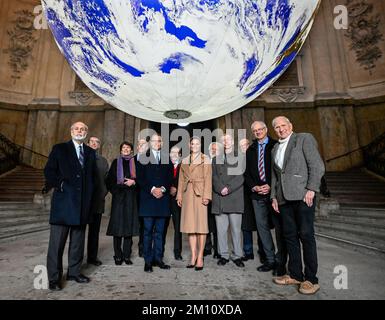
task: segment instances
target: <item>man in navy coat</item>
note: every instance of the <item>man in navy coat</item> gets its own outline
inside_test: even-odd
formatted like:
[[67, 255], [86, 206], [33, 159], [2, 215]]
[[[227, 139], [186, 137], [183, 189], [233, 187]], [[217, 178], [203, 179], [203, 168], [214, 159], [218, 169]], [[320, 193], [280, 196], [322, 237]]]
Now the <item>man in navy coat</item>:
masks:
[[67, 280], [73, 280], [79, 283], [86, 283], [91, 280], [80, 273], [84, 253], [85, 233], [86, 224], [90, 222], [90, 208], [93, 191], [94, 179], [96, 175], [96, 162], [95, 151], [87, 145], [83, 143], [87, 136], [88, 128], [83, 122], [76, 122], [71, 127], [71, 132], [72, 140], [55, 145], [50, 153], [49, 158], [44, 170], [46, 181], [46, 187], [49, 189], [54, 188], [51, 204], [50, 221], [51, 226], [47, 260], [47, 267], [49, 282], [49, 288], [52, 290], [61, 290], [61, 280], [63, 272], [63, 267], [62, 258], [68, 235], [70, 236], [68, 255], [68, 265]]
[[173, 166], [170, 160], [168, 152], [161, 152], [162, 142], [162, 137], [158, 134], [152, 134], [150, 142], [151, 149], [147, 151], [146, 155], [140, 156], [137, 175], [137, 181], [140, 187], [140, 197], [139, 216], [143, 218], [144, 229], [143, 252], [145, 261], [144, 272], [152, 272], [152, 266], [157, 266], [163, 269], [167, 269], [171, 268], [162, 261], [163, 246], [163, 235], [166, 218], [170, 217], [170, 189], [172, 184], [173, 174]]

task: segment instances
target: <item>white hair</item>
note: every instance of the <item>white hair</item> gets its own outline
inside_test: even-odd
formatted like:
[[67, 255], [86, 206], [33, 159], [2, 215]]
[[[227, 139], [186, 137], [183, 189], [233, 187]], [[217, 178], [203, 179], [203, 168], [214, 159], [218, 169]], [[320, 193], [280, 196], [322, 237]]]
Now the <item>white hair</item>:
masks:
[[254, 121], [251, 126], [251, 130], [254, 130], [252, 129], [256, 126], [254, 125], [260, 124], [265, 128], [267, 128], [267, 126], [265, 122], [261, 121]]
[[79, 123], [83, 124], [88, 132], [88, 126], [82, 122], [78, 121], [74, 123], [71, 125], [71, 130], [73, 130], [74, 126]]
[[275, 123], [277, 119], [281, 118], [282, 119], [289, 124], [291, 124], [290, 120], [286, 117], [284, 116], [277, 116], [279, 117], [275, 117], [272, 121], [272, 125], [274, 129], [275, 125]]

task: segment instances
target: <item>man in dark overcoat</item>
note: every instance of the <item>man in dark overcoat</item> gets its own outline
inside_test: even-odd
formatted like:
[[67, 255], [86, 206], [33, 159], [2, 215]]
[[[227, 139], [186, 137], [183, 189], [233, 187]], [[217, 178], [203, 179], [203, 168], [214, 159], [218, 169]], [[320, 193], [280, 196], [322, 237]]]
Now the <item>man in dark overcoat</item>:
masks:
[[90, 220], [90, 208], [94, 185], [94, 178], [96, 175], [96, 164], [95, 151], [84, 143], [89, 128], [82, 122], [76, 122], [71, 127], [71, 133], [72, 139], [68, 142], [55, 145], [50, 153], [49, 158], [44, 170], [47, 188], [54, 188], [51, 202], [50, 221], [50, 235], [47, 259], [47, 267], [49, 282], [49, 288], [52, 290], [61, 290], [62, 287], [61, 282], [63, 271], [63, 267], [62, 258], [68, 235], [70, 236], [68, 255], [68, 265], [67, 280], [73, 280], [79, 283], [86, 283], [91, 280], [80, 273], [84, 253], [85, 235], [85, 229]]

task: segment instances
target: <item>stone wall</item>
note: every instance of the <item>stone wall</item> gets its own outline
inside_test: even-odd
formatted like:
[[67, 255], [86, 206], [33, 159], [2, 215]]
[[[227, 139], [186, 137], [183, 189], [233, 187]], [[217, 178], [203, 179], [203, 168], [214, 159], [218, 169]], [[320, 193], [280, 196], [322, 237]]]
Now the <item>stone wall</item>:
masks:
[[[215, 123], [219, 128], [247, 129], [247, 136], [251, 138], [250, 125], [255, 120], [266, 120], [272, 133], [271, 121], [275, 116], [283, 114], [291, 119], [297, 132], [312, 132], [317, 139], [323, 156], [326, 161], [328, 170], [343, 170], [362, 164], [362, 153], [358, 150], [385, 131], [385, 5], [384, 1], [368, 0], [323, 0], [313, 28], [300, 55], [282, 78], [260, 97], [248, 105], [226, 116], [216, 119]], [[49, 30], [35, 30], [31, 25], [33, 8], [41, 2], [37, 0], [1, 0], [0, 8], [0, 131], [17, 143], [47, 156], [54, 143], [69, 140], [69, 124], [81, 120], [90, 126], [90, 134], [100, 137], [102, 141], [102, 152], [110, 161], [116, 156], [119, 143], [124, 139], [135, 142], [139, 130], [148, 126], [148, 122], [123, 113], [108, 105], [81, 84], [59, 51]], [[339, 4], [347, 4], [350, 13], [348, 30], [336, 30], [333, 23], [335, 16], [332, 9]], [[45, 163], [41, 158], [29, 155], [28, 159], [34, 165], [40, 167]]]

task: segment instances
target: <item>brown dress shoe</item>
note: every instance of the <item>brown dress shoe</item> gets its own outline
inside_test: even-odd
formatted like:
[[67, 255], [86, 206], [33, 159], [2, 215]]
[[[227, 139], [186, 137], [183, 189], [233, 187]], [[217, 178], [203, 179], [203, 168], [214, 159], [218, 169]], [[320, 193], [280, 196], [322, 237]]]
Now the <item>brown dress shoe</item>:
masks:
[[296, 285], [300, 284], [300, 282], [292, 278], [288, 275], [283, 275], [285, 276], [277, 277], [273, 278], [273, 282], [276, 284], [281, 285]]
[[319, 284], [313, 284], [309, 281], [305, 281], [300, 284], [299, 291], [301, 294], [310, 295], [315, 294], [320, 288]]

